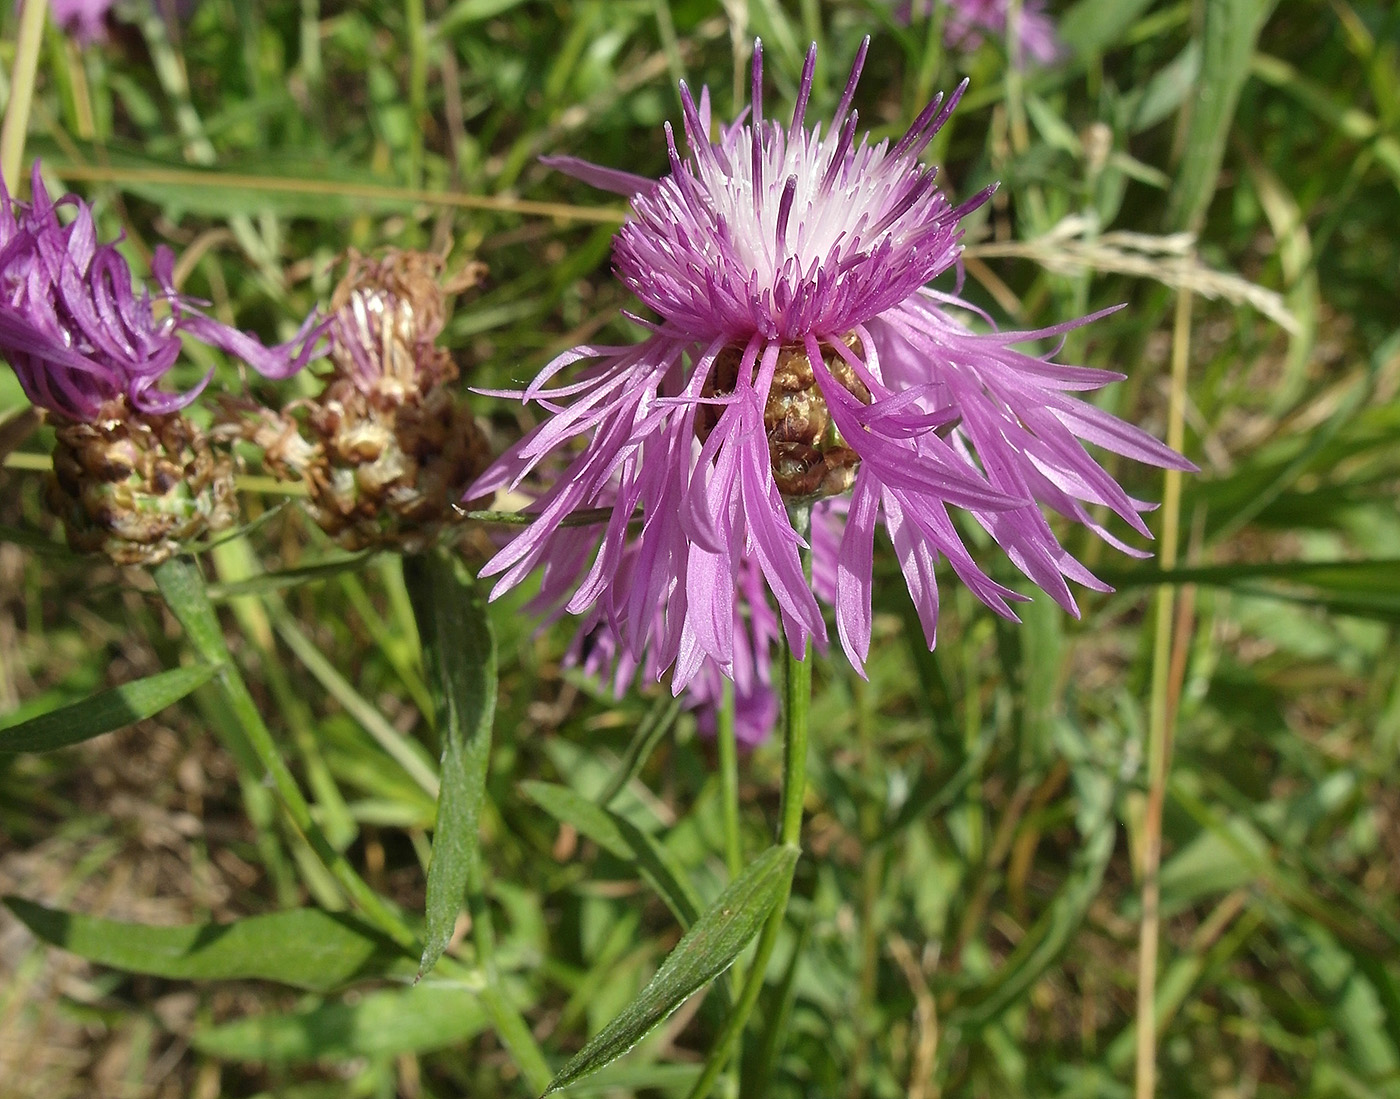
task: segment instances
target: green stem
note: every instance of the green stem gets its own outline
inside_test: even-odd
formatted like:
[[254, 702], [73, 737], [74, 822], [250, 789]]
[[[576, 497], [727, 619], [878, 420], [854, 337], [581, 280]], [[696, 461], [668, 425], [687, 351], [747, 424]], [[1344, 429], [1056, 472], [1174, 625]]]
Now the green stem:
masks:
[[811, 691], [811, 646], [809, 640], [800, 656], [784, 643], [784, 763], [778, 843], [800, 846], [802, 810], [806, 789], [806, 769]]
[[722, 799], [724, 840], [726, 864], [730, 880], [736, 879], [743, 869], [739, 808], [739, 790], [734, 688], [732, 682], [725, 678], [723, 686], [723, 696], [718, 716], [718, 743]]
[[[778, 843], [800, 847], [802, 811], [806, 787], [806, 768], [811, 688], [810, 642], [806, 644], [801, 655], [795, 653], [784, 639], [784, 696], [783, 719], [784, 758]], [[791, 884], [790, 878], [787, 887], [761, 931], [754, 957], [738, 999], [700, 1074], [687, 1099], [705, 1099], [737, 1045], [762, 989], [767, 968], [785, 919]]]
[[[742, 871], [743, 865], [740, 826], [735, 694], [733, 682], [726, 678], [723, 682], [723, 692], [717, 721], [725, 858], [730, 882], [734, 881]], [[736, 959], [728, 974], [731, 989], [743, 987], [745, 983], [745, 968], [740, 959]], [[734, 1092], [739, 1088], [739, 1068], [742, 1057], [741, 1036], [736, 1038], [731, 1060], [733, 1066]]]
[[423, 181], [424, 149], [424, 129], [427, 124], [427, 59], [428, 38], [423, 0], [405, 0], [405, 7], [409, 53], [408, 95], [411, 118], [409, 153], [407, 169], [408, 185], [414, 188], [421, 188]]
[[17, 194], [41, 45], [49, 0], [29, 0], [22, 7], [10, 88], [10, 96], [0, 133], [0, 173], [10, 194]]
[[310, 807], [280, 753], [228, 649], [199, 569], [191, 561], [177, 556], [154, 569], [155, 582], [201, 658], [220, 668], [216, 680], [259, 765], [264, 769], [289, 819], [339, 884], [349, 899], [383, 932], [406, 950], [421, 952], [421, 943], [407, 922], [364, 882], [342, 853], [335, 850], [312, 817]]

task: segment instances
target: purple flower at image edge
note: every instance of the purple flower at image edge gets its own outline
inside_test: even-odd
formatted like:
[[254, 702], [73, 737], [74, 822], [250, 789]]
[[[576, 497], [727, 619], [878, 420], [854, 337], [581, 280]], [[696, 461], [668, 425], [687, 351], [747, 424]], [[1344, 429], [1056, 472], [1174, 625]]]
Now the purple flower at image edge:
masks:
[[[943, 39], [948, 48], [967, 53], [977, 50], [988, 37], [1005, 40], [1011, 17], [1011, 0], [904, 0], [896, 10], [897, 19], [907, 24], [915, 14], [927, 18], [932, 16], [936, 4], [944, 8]], [[1053, 20], [1044, 10], [1044, 0], [1025, 0], [1021, 9], [1016, 39], [1012, 52], [1013, 64], [1022, 65], [1027, 59], [1041, 65], [1052, 64], [1064, 55], [1064, 48], [1057, 35]]]
[[[130, 267], [112, 242], [99, 243], [90, 206], [71, 194], [52, 201], [35, 164], [32, 179], [32, 200], [26, 203], [12, 199], [0, 183], [0, 355], [9, 361], [32, 403], [75, 422], [92, 421], [115, 401], [123, 398], [134, 412], [162, 415], [187, 405], [208, 383], [208, 376], [184, 394], [166, 392], [157, 385], [180, 357], [182, 332], [238, 358], [268, 378], [288, 378], [313, 357], [318, 328], [312, 316], [292, 341], [269, 349], [252, 336], [207, 317], [173, 286], [174, 254], [165, 246], [157, 248], [151, 265], [158, 293], [134, 289]], [[67, 206], [74, 214], [65, 225], [58, 212]], [[156, 301], [164, 304], [164, 315], [157, 316]]]
[[106, 20], [110, 11], [115, 5], [115, 0], [50, 0], [50, 12], [55, 24], [78, 44], [85, 46], [104, 40], [107, 33]]
[[[631, 197], [630, 215], [614, 241], [615, 270], [659, 320], [636, 319], [651, 335], [635, 345], [583, 345], [558, 356], [516, 398], [539, 403], [550, 415], [494, 463], [469, 491], [472, 496], [517, 488], [544, 461], [569, 463], [529, 509], [535, 519], [487, 563], [497, 596], [543, 565], [538, 606], [583, 616], [589, 631], [607, 630], [616, 667], [659, 677], [671, 668], [673, 691], [740, 675], [745, 662], [757, 665], [768, 615], [796, 652], [827, 639], [818, 597], [832, 605], [841, 645], [861, 674], [870, 646], [874, 532], [883, 524], [932, 648], [939, 614], [934, 568], [940, 557], [983, 603], [1009, 619], [1020, 595], [990, 578], [965, 545], [949, 509], [960, 509], [987, 532], [1016, 567], [1072, 614], [1079, 612], [1066, 581], [1108, 590], [1060, 545], [1041, 507], [1086, 526], [1120, 549], [1141, 556], [1096, 521], [1088, 508], [1105, 507], [1141, 536], [1151, 537], [1141, 515], [1154, 505], [1129, 497], [1082, 444], [1162, 467], [1194, 468], [1158, 440], [1077, 397], [1123, 375], [1055, 362], [1016, 345], [1062, 335], [1101, 314], [1030, 332], [1001, 332], [955, 292], [927, 285], [958, 266], [962, 219], [988, 199], [991, 187], [954, 207], [934, 184], [935, 170], [917, 160], [962, 94], [934, 99], [897, 143], [859, 141], [853, 99], [867, 45], [862, 45], [831, 123], [803, 128], [816, 59], [809, 53], [790, 122], [763, 115], [761, 46], [755, 47], [751, 108], [711, 140], [708, 93], [681, 89], [688, 154], [683, 157], [667, 124], [670, 172], [658, 182], [564, 157], [551, 162], [590, 183]], [[805, 577], [789, 506], [840, 496], [819, 510], [831, 548], [814, 554], [814, 583]], [[571, 513], [604, 507], [611, 518], [595, 527], [562, 526]], [[963, 319], [979, 314], [992, 331], [974, 332]], [[566, 368], [578, 366], [571, 381], [553, 384]]]

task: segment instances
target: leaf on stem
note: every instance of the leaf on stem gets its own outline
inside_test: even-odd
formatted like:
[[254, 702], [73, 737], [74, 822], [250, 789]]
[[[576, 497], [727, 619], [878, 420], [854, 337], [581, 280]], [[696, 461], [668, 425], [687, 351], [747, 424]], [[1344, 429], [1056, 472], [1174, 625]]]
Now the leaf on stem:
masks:
[[196, 664], [173, 669], [127, 683], [43, 714], [7, 725], [0, 721], [0, 753], [49, 751], [75, 744], [124, 727], [154, 715], [208, 681], [217, 670], [210, 664]]
[[211, 923], [158, 927], [93, 917], [46, 907], [18, 897], [6, 897], [4, 903], [40, 939], [89, 960], [124, 971], [176, 979], [262, 979], [312, 991], [328, 991], [360, 978], [412, 972], [412, 961], [389, 940], [352, 916], [305, 907], [223, 924]]
[[437, 551], [404, 558], [404, 575], [419, 631], [427, 680], [437, 696], [437, 725], [442, 745], [440, 790], [427, 883], [425, 945], [418, 976], [431, 970], [449, 944], [470, 881], [479, 876], [479, 821], [489, 759], [497, 680], [495, 643], [487, 610], [464, 564]]
[[545, 1094], [553, 1093], [592, 1073], [628, 1051], [687, 998], [727, 969], [764, 923], [776, 905], [785, 898], [800, 849], [789, 844], [770, 847], [743, 871], [702, 915], [671, 952], [643, 991], [556, 1074]]
[[488, 1025], [488, 1015], [478, 994], [467, 988], [423, 983], [415, 987], [378, 990], [339, 1002], [321, 1003], [287, 1012], [265, 1012], [222, 1024], [199, 1027], [191, 1037], [191, 1045], [200, 1052], [226, 1060], [268, 1062], [283, 1064], [361, 1057], [388, 1057], [406, 1053], [419, 1053], [457, 1045], [474, 1037]]

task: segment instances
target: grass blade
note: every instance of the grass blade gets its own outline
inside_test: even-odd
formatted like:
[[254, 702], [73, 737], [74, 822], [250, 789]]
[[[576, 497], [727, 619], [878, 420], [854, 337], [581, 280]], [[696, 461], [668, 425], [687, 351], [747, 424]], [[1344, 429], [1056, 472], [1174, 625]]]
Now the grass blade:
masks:
[[563, 786], [530, 780], [522, 785], [525, 794], [555, 819], [573, 826], [583, 835], [610, 853], [634, 865], [670, 908], [684, 928], [689, 927], [698, 919], [700, 908], [699, 898], [670, 854], [650, 836], [619, 815]]
[[1171, 228], [1197, 230], [1215, 193], [1226, 141], [1242, 87], [1248, 77], [1258, 35], [1273, 4], [1273, 0], [1205, 0], [1202, 67], [1189, 121], [1183, 160], [1169, 200], [1168, 219]]

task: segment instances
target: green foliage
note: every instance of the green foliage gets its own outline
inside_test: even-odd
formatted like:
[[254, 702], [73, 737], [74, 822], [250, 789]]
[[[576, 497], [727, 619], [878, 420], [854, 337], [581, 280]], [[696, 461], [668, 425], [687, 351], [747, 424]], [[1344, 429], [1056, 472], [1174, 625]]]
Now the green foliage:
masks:
[[557, 1091], [589, 1075], [621, 1056], [688, 998], [733, 964], [740, 951], [749, 943], [785, 895], [800, 851], [792, 846], [772, 846], [755, 859], [694, 923], [638, 996], [557, 1073], [546, 1093]]
[[427, 881], [425, 950], [420, 965], [420, 975], [431, 970], [449, 943], [467, 888], [480, 889], [479, 825], [489, 759], [496, 687], [496, 651], [491, 626], [483, 603], [463, 565], [437, 552], [407, 557], [404, 563], [406, 584], [415, 608], [427, 671], [438, 700], [436, 727], [442, 747], [438, 809]]
[[62, 707], [28, 718], [0, 720], [0, 753], [49, 751], [79, 743], [150, 717], [176, 702], [210, 679], [216, 670], [211, 664], [198, 664], [170, 670], [105, 691]]
[[[822, 49], [808, 117], [830, 113], [862, 35], [873, 39], [856, 106], [878, 137], [898, 136], [934, 91], [969, 75], [970, 92], [927, 156], [956, 198], [1001, 179], [999, 194], [969, 225], [965, 293], [1010, 329], [1126, 302], [1129, 307], [1067, 337], [1064, 358], [1126, 373], [1103, 404], [1162, 435], [1170, 344], [1171, 252], [1146, 252], [1146, 278], [1109, 265], [1068, 270], [1051, 229], [1082, 215], [1090, 245], [1190, 228], [1201, 270], [1236, 273], [1273, 293], [1299, 323], [1287, 334], [1247, 304], [1196, 294], [1190, 334], [1185, 450], [1203, 469], [1183, 486], [1181, 563], [1168, 571], [1074, 536], [1066, 545], [1118, 592], [1078, 591], [1078, 620], [1037, 599], [1016, 624], [993, 621], [945, 572], [938, 649], [928, 653], [888, 545], [879, 545], [869, 681], [858, 680], [837, 653], [817, 655], [802, 860], [772, 844], [782, 752], [771, 743], [738, 758], [739, 826], [730, 829], [714, 748], [663, 683], [617, 695], [563, 665], [572, 623], [539, 628], [524, 591], [487, 604], [468, 581], [501, 526], [475, 519], [455, 559], [341, 552], [306, 521], [296, 497], [252, 465], [240, 485], [245, 524], [219, 545], [146, 578], [67, 553], [43, 504], [52, 429], [5, 416], [25, 404], [10, 372], [0, 367], [0, 872], [3, 885], [0, 1077], [20, 1095], [528, 1096], [569, 1080], [566, 1094], [681, 1098], [694, 1087], [754, 962], [747, 945], [791, 875], [792, 900], [722, 1094], [745, 1096], [1124, 1096], [1133, 1094], [1154, 589], [1173, 584], [1185, 632], [1171, 656], [1174, 753], [1165, 792], [1156, 1014], [1160, 1096], [1400, 1096], [1400, 562], [1400, 240], [1400, 14], [1380, 0], [1079, 0], [1048, 5], [1066, 42], [1061, 63], [1015, 72], [994, 39], [965, 54], [892, 0], [756, 2], [437, 0], [388, 5], [203, 0], [169, 25], [132, 0], [106, 42], [81, 50], [49, 28], [28, 144], [58, 188], [79, 191], [140, 270], [158, 243], [182, 250], [182, 287], [222, 319], [279, 339], [329, 296], [345, 249], [424, 248], [490, 265], [489, 282], [454, 308], [445, 335], [468, 388], [514, 387], [567, 345], [635, 339], [608, 257], [623, 203], [538, 164], [555, 152], [655, 176], [667, 165], [661, 122], [679, 118], [675, 78], [711, 87], [716, 118], [731, 119], [748, 43], [764, 35], [770, 115], [790, 106], [809, 39]], [[233, 365], [193, 346], [171, 382], [186, 387], [214, 368], [210, 394], [246, 391]], [[472, 396], [500, 444], [531, 425], [534, 412]], [[278, 406], [310, 388], [249, 378], [252, 397]], [[1158, 477], [1110, 467], [1136, 497], [1161, 499]], [[986, 242], [1025, 246], [1025, 259], [976, 254]]]
[[386, 940], [358, 921], [339, 914], [301, 908], [229, 923], [158, 927], [95, 918], [45, 907], [16, 897], [8, 897], [4, 903], [38, 937], [79, 956], [126, 971], [170, 978], [214, 980], [259, 979], [311, 990], [329, 990], [366, 977], [412, 973], [403, 956]]

